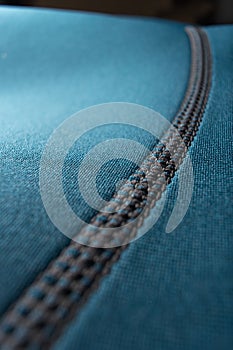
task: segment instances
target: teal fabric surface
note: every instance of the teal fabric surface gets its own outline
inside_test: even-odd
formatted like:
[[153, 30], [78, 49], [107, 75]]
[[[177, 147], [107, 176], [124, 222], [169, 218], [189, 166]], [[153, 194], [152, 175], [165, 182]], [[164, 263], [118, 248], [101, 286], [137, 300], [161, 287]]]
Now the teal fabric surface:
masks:
[[65, 349], [126, 350], [130, 349], [139, 350], [165, 350], [184, 349], [227, 350], [233, 347], [233, 335], [232, 331], [233, 319], [233, 289], [232, 270], [233, 266], [232, 217], [232, 202], [233, 194], [232, 185], [233, 161], [232, 157], [233, 139], [233, 78], [232, 74], [233, 26], [206, 27], [211, 44], [214, 62], [213, 71], [213, 84], [207, 109], [200, 129], [190, 149], [194, 170], [195, 187], [190, 207], [182, 223], [170, 234], [165, 234], [165, 227], [175, 201], [177, 192], [177, 176], [168, 190], [168, 200], [162, 216], [154, 228], [139, 240], [133, 243], [113, 268], [111, 274], [104, 279], [100, 287], [92, 296], [74, 321], [66, 329], [53, 348], [57, 350]]
[[[60, 251], [69, 242], [51, 223], [43, 207], [39, 191], [39, 167], [42, 151], [49, 136], [60, 123], [75, 112], [92, 105], [107, 102], [118, 101], [138, 103], [155, 109], [169, 119], [173, 117], [183, 98], [189, 76], [190, 56], [189, 44], [183, 25], [160, 20], [119, 18], [103, 15], [80, 14], [73, 12], [4, 8], [0, 8], [0, 74], [1, 78], [0, 93], [0, 175], [0, 230], [1, 234], [0, 247], [0, 274], [1, 278], [0, 301], [0, 312], [3, 313], [9, 306]], [[92, 137], [84, 136], [70, 153], [66, 161], [78, 166], [84, 154], [95, 144], [110, 137], [125, 137], [139, 140], [150, 148], [156, 140], [139, 130], [110, 126], [105, 129], [97, 129]], [[69, 200], [80, 215], [88, 221], [94, 213], [93, 210], [83, 204], [77, 185], [72, 182], [75, 173], [74, 168], [71, 172], [65, 170], [65, 186]], [[109, 184], [117, 181], [131, 172], [135, 165], [127, 163], [117, 167], [122, 171], [117, 176], [109, 171]], [[98, 178], [101, 194], [107, 198], [113, 193], [114, 188], [106, 184], [104, 173]]]

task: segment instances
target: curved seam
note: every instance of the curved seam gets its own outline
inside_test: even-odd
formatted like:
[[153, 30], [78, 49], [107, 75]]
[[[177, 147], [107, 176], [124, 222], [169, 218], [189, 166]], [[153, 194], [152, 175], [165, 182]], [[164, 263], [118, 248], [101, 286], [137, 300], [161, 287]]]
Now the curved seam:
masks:
[[[94, 248], [71, 242], [61, 253], [38, 277], [9, 309], [3, 317], [0, 330], [0, 345], [12, 347], [26, 347], [32, 344], [39, 344], [47, 349], [58, 336], [64, 327], [64, 321], [70, 321], [78, 310], [86, 301], [89, 295], [96, 289], [101, 278], [106, 275], [128, 245], [110, 249]], [[173, 125], [179, 132], [187, 148], [191, 145], [200, 124], [208, 99], [211, 81], [211, 57], [209, 44], [207, 36], [201, 28], [188, 27], [186, 30], [190, 40], [192, 55], [191, 72], [188, 87], [182, 104], [173, 121]], [[173, 131], [168, 129], [162, 143], [158, 144], [144, 161], [139, 169], [130, 178], [128, 184], [134, 186], [126, 193], [129, 195], [137, 193], [137, 197], [132, 204], [125, 218], [125, 213], [118, 213], [119, 225], [130, 219], [137, 209], [138, 197], [148, 196], [148, 187], [145, 180], [150, 174], [157, 185], [157, 191], [152, 198], [151, 207], [156, 203], [170, 182], [186, 155], [185, 150], [179, 150], [176, 162], [167, 151], [166, 143], [170, 141], [174, 145], [176, 140]], [[104, 228], [112, 219], [110, 214], [106, 221], [99, 220], [102, 215], [98, 214], [92, 219], [92, 223]], [[161, 165], [165, 174], [165, 183], [159, 176]], [[134, 235], [139, 227], [132, 227]], [[88, 238], [91, 233], [84, 227]], [[150, 170], [153, 165], [153, 172]], [[141, 187], [138, 191], [139, 183]]]

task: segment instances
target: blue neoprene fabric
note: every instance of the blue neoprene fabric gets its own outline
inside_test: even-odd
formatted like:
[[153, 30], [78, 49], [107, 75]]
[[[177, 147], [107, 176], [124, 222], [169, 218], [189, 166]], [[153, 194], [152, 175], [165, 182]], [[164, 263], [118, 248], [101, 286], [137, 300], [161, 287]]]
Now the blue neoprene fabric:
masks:
[[[137, 103], [154, 109], [171, 120], [183, 98], [189, 77], [190, 57], [189, 41], [184, 31], [184, 25], [158, 20], [125, 18], [103, 15], [80, 14], [73, 12], [21, 9], [0, 7], [0, 31], [5, 34], [0, 36], [0, 134], [0, 163], [1, 181], [0, 210], [1, 214], [0, 223], [0, 274], [1, 278], [0, 301], [0, 313], [4, 312], [22, 292], [60, 251], [69, 241], [51, 223], [42, 204], [39, 189], [39, 166], [43, 149], [50, 135], [59, 124], [72, 114], [84, 108], [100, 103], [117, 101]], [[103, 129], [99, 128], [89, 136], [84, 136], [67, 157], [67, 164], [74, 164], [77, 168], [82, 158], [89, 149], [99, 142], [110, 137], [123, 137], [138, 140], [150, 148], [153, 144], [153, 138], [140, 130], [110, 126]], [[77, 185], [73, 183], [75, 169], [64, 169], [64, 183], [68, 199], [80, 216], [88, 220], [95, 214], [92, 209], [84, 205], [79, 193]], [[126, 163], [119, 167], [120, 174], [111, 173], [111, 166], [98, 179], [101, 195], [108, 195], [114, 192], [113, 183], [131, 173], [134, 165]], [[107, 171], [108, 179], [104, 176]]]
[[[0, 129], [0, 214], [0, 275], [1, 279], [0, 300], [0, 310], [2, 314], [69, 241], [51, 223], [42, 204], [39, 189], [39, 167], [42, 151], [52, 131], [69, 116], [82, 109], [100, 103], [118, 101], [138, 103], [156, 110], [171, 121], [183, 99], [189, 76], [190, 62], [190, 49], [188, 39], [184, 31], [184, 25], [162, 20], [128, 18], [60, 11], [32, 10], [1, 8], [0, 13]], [[233, 344], [232, 327], [233, 321], [232, 282], [232, 136], [233, 132], [232, 25], [205, 28], [210, 40], [214, 63], [212, 88], [207, 108], [199, 131], [190, 149], [194, 172], [195, 185], [190, 207], [182, 223], [170, 234], [165, 234], [165, 227], [176, 198], [178, 181], [176, 176], [167, 191], [168, 197], [161, 219], [144, 237], [131, 244], [78, 314], [53, 346], [54, 350], [92, 349], [99, 350], [155, 350], [230, 349]], [[96, 144], [108, 138], [121, 137], [139, 140], [150, 149], [156, 140], [147, 133], [130, 127], [124, 129], [119, 125], [98, 128], [83, 137], [70, 151], [64, 171], [64, 185], [69, 202], [78, 214], [88, 221], [94, 215], [94, 211], [84, 204], [74, 178], [79, 165], [85, 154]], [[134, 165], [120, 160], [117, 174], [112, 171], [116, 164], [111, 164], [98, 176], [98, 183], [101, 194], [107, 198], [114, 192], [114, 183], [132, 172]]]
[[194, 171], [195, 186], [191, 204], [183, 221], [172, 234], [165, 234], [165, 227], [175, 201], [177, 190], [177, 176], [168, 190], [168, 201], [162, 216], [154, 228], [139, 240], [130, 245], [112, 271], [103, 281], [99, 289], [95, 292], [70, 326], [64, 330], [64, 334], [53, 348], [57, 350], [66, 349], [125, 350], [129, 349], [140, 350], [208, 349], [225, 350], [232, 348], [233, 342], [232, 327], [233, 323], [232, 236], [232, 203], [233, 193], [232, 189], [233, 105], [233, 78], [232, 74], [233, 26], [218, 26], [206, 28], [210, 41], [214, 60], [212, 88], [207, 108], [199, 131], [190, 150]]

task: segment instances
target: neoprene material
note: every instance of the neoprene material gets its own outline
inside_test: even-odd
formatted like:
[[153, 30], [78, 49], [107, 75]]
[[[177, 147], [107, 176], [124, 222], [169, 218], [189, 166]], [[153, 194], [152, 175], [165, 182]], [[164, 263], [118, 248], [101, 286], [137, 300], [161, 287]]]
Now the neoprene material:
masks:
[[[73, 12], [0, 8], [0, 29], [3, 34], [0, 38], [0, 74], [2, 83], [0, 97], [1, 146], [0, 249], [0, 274], [2, 287], [0, 291], [0, 312], [4, 312], [69, 241], [51, 223], [43, 207], [39, 191], [39, 163], [43, 148], [50, 134], [65, 119], [82, 108], [103, 102], [121, 101], [137, 103], [153, 108], [171, 121], [183, 99], [189, 76], [190, 60], [190, 48], [183, 24], [151, 19], [117, 18], [113, 16], [84, 14]], [[57, 350], [64, 349], [120, 349], [166, 349], [229, 349], [233, 343], [232, 332], [232, 225], [231, 208], [233, 106], [232, 95], [232, 26], [205, 28], [210, 39], [214, 62], [212, 88], [207, 110], [204, 116], [201, 127], [190, 150], [194, 169], [195, 186], [191, 204], [187, 214], [180, 226], [171, 235], [165, 234], [165, 227], [176, 198], [177, 190], [177, 178], [168, 189], [168, 200], [160, 220], [150, 232], [130, 246], [77, 316], [67, 327], [53, 348]], [[81, 139], [71, 150], [67, 158], [67, 166], [64, 172], [64, 184], [69, 202], [79, 214], [88, 221], [95, 213], [81, 198], [75, 176], [78, 167], [86, 152], [99, 142], [112, 137], [123, 137], [139, 140], [150, 149], [156, 141], [143, 131], [130, 128], [108, 126], [99, 128]], [[114, 183], [132, 172], [134, 164], [121, 161], [110, 165], [98, 177], [100, 193], [108, 199], [114, 191]], [[112, 171], [117, 166], [118, 172]]]
[[157, 350], [192, 349], [227, 350], [231, 348], [233, 343], [232, 325], [233, 321], [232, 274], [232, 203], [233, 193], [232, 189], [233, 105], [232, 48], [233, 26], [217, 26], [205, 28], [210, 40], [214, 62], [212, 88], [207, 108], [199, 131], [190, 149], [190, 153], [194, 169], [195, 186], [191, 204], [183, 221], [171, 234], [165, 234], [165, 228], [176, 198], [177, 190], [177, 175], [168, 191], [168, 201], [162, 216], [153, 229], [126, 250], [117, 264], [113, 268], [111, 274], [104, 279], [99, 289], [90, 299], [71, 326], [64, 331], [64, 335], [59, 339], [53, 349], [112, 349]]
[[[69, 241], [51, 223], [44, 209], [39, 192], [39, 166], [43, 148], [50, 135], [59, 124], [74, 113], [84, 108], [97, 104], [109, 102], [129, 102], [141, 104], [154, 109], [169, 119], [173, 117], [184, 95], [189, 76], [190, 54], [189, 44], [183, 25], [163, 21], [125, 18], [72, 12], [6, 8], [0, 8], [0, 31], [5, 34], [0, 36], [1, 59], [0, 64], [1, 88], [0, 98], [1, 146], [1, 185], [0, 209], [1, 213], [0, 268], [1, 283], [0, 296], [0, 312], [6, 310], [9, 306], [60, 251]], [[82, 218], [88, 220], [94, 215], [94, 211], [86, 205], [80, 196], [76, 180], [78, 167], [85, 154], [96, 144], [109, 138], [122, 137], [138, 140], [149, 148], [154, 144], [153, 137], [138, 129], [107, 126], [99, 128], [94, 132], [85, 135], [71, 150], [66, 159], [67, 164], [74, 164], [64, 170], [64, 185], [69, 202]], [[118, 172], [111, 172], [112, 162], [98, 178], [98, 183], [101, 194], [109, 197], [114, 191], [114, 183], [130, 174], [135, 166], [127, 161], [117, 165]]]

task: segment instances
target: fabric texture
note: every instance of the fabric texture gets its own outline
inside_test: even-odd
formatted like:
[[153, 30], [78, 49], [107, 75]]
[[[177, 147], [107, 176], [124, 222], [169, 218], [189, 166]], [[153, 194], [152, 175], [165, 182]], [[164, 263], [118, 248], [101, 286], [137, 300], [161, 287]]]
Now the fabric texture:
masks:
[[[1, 269], [0, 310], [2, 314], [69, 241], [51, 223], [43, 207], [39, 191], [39, 168], [42, 151], [49, 136], [58, 125], [74, 112], [98, 103], [117, 101], [133, 102], [153, 108], [170, 120], [175, 114], [184, 95], [188, 80], [190, 63], [190, 46], [182, 24], [152, 19], [117, 18], [113, 16], [84, 14], [63, 11], [29, 10], [0, 8], [1, 49], [0, 72], [2, 83], [0, 97], [1, 144], [0, 249]], [[130, 245], [108, 275], [54, 345], [53, 349], [102, 349], [168, 350], [181, 349], [229, 349], [233, 346], [232, 327], [232, 283], [232, 133], [233, 129], [232, 26], [218, 26], [206, 28], [210, 40], [213, 56], [213, 83], [207, 109], [200, 129], [190, 150], [194, 171], [195, 187], [190, 207], [183, 221], [172, 234], [165, 234], [165, 226], [176, 199], [178, 182], [176, 177], [167, 190], [168, 198], [160, 220], [144, 237]], [[68, 199], [78, 214], [88, 221], [95, 213], [81, 198], [75, 176], [83, 156], [96, 144], [110, 137], [122, 137], [134, 139], [151, 148], [155, 141], [148, 133], [132, 128], [123, 128], [119, 125], [99, 128], [82, 137], [74, 146], [67, 157], [64, 173], [64, 185]], [[121, 161], [106, 165], [98, 179], [100, 193], [107, 199], [114, 191], [115, 183], [130, 174], [136, 165]]]
[[[1, 288], [0, 293], [0, 312], [3, 313], [35, 278], [69, 241], [51, 223], [42, 204], [39, 189], [39, 166], [43, 149], [51, 133], [61, 122], [74, 113], [84, 108], [100, 103], [116, 101], [137, 103], [154, 109], [169, 119], [173, 117], [184, 95], [189, 76], [190, 56], [189, 42], [184, 30], [184, 25], [158, 20], [125, 18], [103, 15], [80, 14], [75, 12], [4, 8], [0, 8], [0, 29], [3, 34], [0, 39], [1, 57], [0, 65], [1, 85], [0, 102], [1, 144], [1, 163], [0, 230], [1, 234], [0, 247]], [[94, 211], [86, 205], [80, 196], [75, 177], [80, 162], [86, 152], [101, 141], [110, 137], [123, 137], [138, 140], [150, 148], [155, 140], [142, 130], [130, 128], [119, 127], [102, 127], [83, 137], [70, 151], [67, 157], [64, 173], [64, 185], [68, 199], [80, 216], [88, 221], [94, 215]], [[130, 173], [135, 165], [128, 162], [117, 164], [118, 173], [112, 171], [113, 164], [108, 164], [97, 179], [102, 196], [110, 196], [114, 190], [113, 184]], [[106, 182], [106, 172], [109, 178]]]
[[212, 88], [206, 112], [203, 118], [202, 125], [190, 150], [194, 171], [195, 186], [191, 204], [185, 218], [172, 234], [165, 234], [165, 227], [175, 201], [177, 192], [177, 177], [168, 189], [167, 204], [159, 221], [152, 230], [139, 240], [133, 243], [113, 268], [112, 273], [104, 279], [99, 289], [92, 296], [73, 322], [66, 329], [53, 348], [57, 350], [64, 349], [130, 349], [146, 350], [155, 349], [206, 349], [230, 349], [233, 344], [232, 326], [233, 322], [232, 273], [233, 262], [232, 255], [232, 177], [233, 161], [232, 157], [233, 111], [232, 42], [233, 26], [217, 26], [206, 28], [210, 41], [214, 60]]

